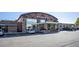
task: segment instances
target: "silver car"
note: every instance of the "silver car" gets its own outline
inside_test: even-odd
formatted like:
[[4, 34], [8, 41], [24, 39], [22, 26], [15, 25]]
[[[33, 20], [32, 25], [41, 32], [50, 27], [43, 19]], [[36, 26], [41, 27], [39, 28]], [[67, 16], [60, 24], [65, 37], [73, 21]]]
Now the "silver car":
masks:
[[28, 29], [27, 33], [34, 34], [35, 32], [35, 30], [31, 30], [33, 29], [29, 30]]
[[3, 36], [4, 34], [3, 30], [1, 28], [0, 30], [0, 36]]

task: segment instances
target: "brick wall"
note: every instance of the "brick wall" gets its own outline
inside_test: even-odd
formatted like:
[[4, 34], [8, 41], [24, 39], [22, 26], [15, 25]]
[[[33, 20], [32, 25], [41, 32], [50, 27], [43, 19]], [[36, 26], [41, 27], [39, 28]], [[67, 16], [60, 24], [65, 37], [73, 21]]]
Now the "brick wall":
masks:
[[8, 26], [8, 32], [17, 32], [17, 27], [15, 26]]

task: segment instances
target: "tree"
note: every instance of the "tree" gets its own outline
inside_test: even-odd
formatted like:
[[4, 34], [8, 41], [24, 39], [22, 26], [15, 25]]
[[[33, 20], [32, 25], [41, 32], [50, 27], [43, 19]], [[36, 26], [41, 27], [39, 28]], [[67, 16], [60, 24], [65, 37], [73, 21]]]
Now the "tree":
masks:
[[75, 23], [77, 25], [79, 25], [79, 17], [78, 17]]

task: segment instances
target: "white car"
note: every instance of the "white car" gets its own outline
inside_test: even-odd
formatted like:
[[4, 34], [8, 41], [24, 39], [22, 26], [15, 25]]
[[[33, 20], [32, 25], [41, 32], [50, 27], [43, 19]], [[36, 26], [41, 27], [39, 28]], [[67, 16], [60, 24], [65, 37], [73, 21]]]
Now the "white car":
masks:
[[35, 34], [35, 30], [28, 30], [27, 33], [33, 34], [34, 32]]
[[3, 30], [1, 28], [0, 30], [0, 36], [3, 36], [4, 34]]

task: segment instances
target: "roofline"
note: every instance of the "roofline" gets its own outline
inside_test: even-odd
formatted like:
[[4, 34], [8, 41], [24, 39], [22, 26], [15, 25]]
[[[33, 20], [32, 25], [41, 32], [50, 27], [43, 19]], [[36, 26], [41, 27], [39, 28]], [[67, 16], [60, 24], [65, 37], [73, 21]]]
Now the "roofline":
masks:
[[58, 20], [59, 19], [54, 16], [50, 14], [42, 12], [27, 12], [29, 13], [24, 13], [20, 15], [18, 19], [15, 21], [18, 21], [22, 16], [33, 13], [42, 13], [50, 16], [53, 17], [58, 21]]

